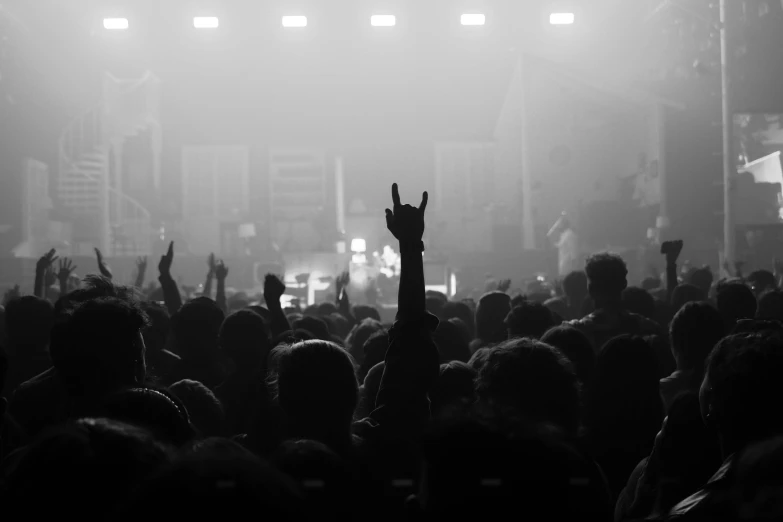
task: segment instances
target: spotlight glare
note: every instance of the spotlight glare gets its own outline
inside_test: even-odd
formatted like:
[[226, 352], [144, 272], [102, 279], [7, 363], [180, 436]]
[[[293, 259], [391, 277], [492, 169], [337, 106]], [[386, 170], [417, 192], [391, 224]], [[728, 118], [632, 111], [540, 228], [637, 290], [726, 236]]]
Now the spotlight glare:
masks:
[[127, 30], [129, 27], [129, 22], [127, 18], [105, 18], [103, 21], [103, 25], [105, 29], [110, 30]]
[[485, 15], [480, 13], [474, 13], [470, 14], [461, 14], [461, 24], [464, 26], [481, 26], [485, 25], [486, 19]]
[[290, 28], [299, 28], [307, 26], [307, 16], [282, 16], [282, 23], [283, 27]]
[[193, 17], [193, 26], [198, 29], [217, 28], [219, 27], [219, 21], [218, 17]]
[[375, 27], [392, 27], [396, 25], [396, 16], [392, 15], [371, 15], [371, 25]]
[[570, 25], [575, 23], [575, 17], [574, 13], [551, 13], [550, 16], [550, 25]]

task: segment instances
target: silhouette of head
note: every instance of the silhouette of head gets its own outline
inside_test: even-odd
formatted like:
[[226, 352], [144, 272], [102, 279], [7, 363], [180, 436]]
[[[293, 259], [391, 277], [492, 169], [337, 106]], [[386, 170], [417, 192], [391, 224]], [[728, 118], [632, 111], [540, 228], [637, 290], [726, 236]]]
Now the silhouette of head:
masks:
[[49, 344], [51, 330], [54, 324], [55, 318], [54, 308], [49, 301], [33, 296], [24, 296], [7, 303], [4, 320], [7, 339], [14, 355], [23, 355], [27, 352], [39, 352], [45, 350]]
[[525, 338], [509, 340], [491, 349], [484, 364], [479, 370], [476, 386], [476, 391], [479, 399], [487, 403], [502, 407], [509, 407], [515, 410], [521, 415], [534, 421], [556, 424], [570, 434], [575, 434], [579, 424], [580, 412], [579, 384], [570, 361], [559, 350], [541, 342]]
[[586, 273], [583, 271], [572, 271], [564, 277], [562, 284], [562, 288], [565, 295], [569, 300], [576, 301], [580, 301], [587, 297], [588, 293], [588, 281]]
[[707, 294], [700, 288], [694, 285], [685, 283], [677, 285], [672, 293], [671, 303], [672, 305], [672, 311], [675, 313], [681, 309], [686, 303], [705, 301], [707, 298]]
[[500, 292], [491, 292], [481, 297], [476, 308], [475, 318], [477, 337], [483, 341], [494, 343], [504, 341], [507, 337], [507, 332], [505, 323], [505, 319], [511, 310], [511, 299], [507, 294]]
[[758, 308], [756, 316], [759, 319], [763, 319], [783, 321], [783, 290], [776, 289], [770, 290], [761, 295], [758, 301]]
[[627, 267], [621, 257], [615, 254], [607, 253], [600, 253], [589, 257], [586, 263], [585, 271], [588, 281], [588, 291], [590, 296], [595, 302], [598, 308], [607, 303], [620, 303], [623, 290], [627, 287]]
[[622, 300], [623, 308], [630, 312], [638, 314], [650, 319], [654, 319], [656, 312], [656, 307], [654, 297], [647, 291], [638, 287], [627, 287], [622, 293]]
[[696, 378], [700, 384], [706, 359], [714, 347], [724, 337], [724, 324], [718, 311], [708, 303], [702, 302], [691, 302], [684, 305], [675, 315], [670, 324], [670, 336], [672, 352], [679, 369], [696, 372]]
[[256, 371], [264, 366], [271, 348], [271, 334], [265, 320], [253, 310], [239, 310], [229, 315], [223, 322], [220, 328], [219, 337], [221, 348], [228, 357], [234, 361], [237, 371], [244, 372]]
[[783, 434], [783, 416], [779, 413], [783, 398], [783, 389], [779, 379], [783, 372], [783, 336], [774, 330], [733, 335], [725, 338], [718, 343], [708, 357], [706, 373], [700, 391], [701, 411], [705, 421], [719, 433], [724, 457], [751, 443]]
[[554, 347], [561, 351], [573, 364], [576, 374], [580, 381], [584, 386], [588, 385], [591, 379], [595, 363], [595, 354], [591, 343], [588, 337], [581, 331], [573, 327], [566, 325], [561, 325], [553, 328], [548, 331], [542, 336], [541, 341]]
[[331, 335], [327, 323], [321, 318], [313, 316], [305, 316], [292, 322], [292, 328], [296, 330], [300, 329], [308, 331], [314, 335], [318, 339], [325, 341], [331, 340]]
[[773, 273], [767, 270], [756, 270], [748, 274], [747, 281], [755, 295], [758, 296], [767, 291], [777, 287], [777, 282]]
[[719, 284], [717, 288], [717, 307], [724, 321], [726, 327], [726, 331], [731, 331], [738, 320], [755, 318], [757, 308], [757, 301], [750, 288], [741, 281], [727, 281]]
[[523, 301], [521, 304], [513, 308], [505, 320], [508, 331], [508, 338], [521, 337], [526, 337], [538, 339], [548, 330], [556, 324], [552, 313], [547, 307], [540, 303]]
[[478, 372], [466, 363], [458, 361], [452, 361], [448, 363], [441, 364], [438, 379], [429, 394], [431, 405], [432, 416], [437, 417], [448, 408], [464, 403], [471, 404], [475, 398], [475, 383]]
[[183, 307], [172, 317], [171, 322], [175, 351], [185, 360], [193, 360], [210, 359], [216, 356], [218, 347], [219, 331], [224, 318], [224, 314], [213, 300], [205, 297], [199, 297], [181, 306]]
[[358, 384], [354, 371], [354, 364], [350, 355], [334, 343], [317, 340], [309, 340], [286, 347], [279, 347], [272, 382], [280, 406], [285, 414], [290, 437], [311, 438], [325, 443], [337, 451], [346, 450], [345, 445], [350, 444], [350, 428], [358, 400]]
[[448, 321], [440, 321], [433, 337], [439, 353], [441, 362], [444, 363], [452, 361], [468, 362], [470, 355], [469, 344], [458, 326]]
[[194, 427], [198, 430], [199, 434], [205, 437], [218, 437], [224, 435], [225, 415], [223, 406], [211, 390], [198, 381], [184, 379], [169, 386], [169, 390], [182, 402]]
[[709, 267], [704, 267], [691, 271], [685, 281], [701, 290], [703, 296], [700, 300], [706, 299], [710, 292], [713, 281], [713, 275]]

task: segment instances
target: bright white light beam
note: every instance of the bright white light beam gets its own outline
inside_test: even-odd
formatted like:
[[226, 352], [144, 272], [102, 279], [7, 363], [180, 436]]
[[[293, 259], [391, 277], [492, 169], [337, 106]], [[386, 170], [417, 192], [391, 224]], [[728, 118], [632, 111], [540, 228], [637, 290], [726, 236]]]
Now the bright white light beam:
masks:
[[292, 16], [282, 16], [282, 23], [283, 27], [290, 28], [301, 28], [307, 26], [307, 16]]
[[396, 16], [392, 15], [371, 15], [371, 25], [375, 27], [392, 27], [396, 25]]
[[103, 21], [103, 25], [105, 29], [110, 30], [127, 30], [129, 27], [129, 22], [127, 18], [105, 18]]
[[486, 19], [485, 15], [480, 13], [474, 13], [470, 14], [461, 14], [461, 24], [464, 26], [480, 26], [485, 25]]
[[550, 16], [550, 25], [572, 25], [575, 21], [575, 17], [574, 13], [551, 13]]
[[193, 17], [193, 24], [194, 28], [200, 29], [219, 28], [219, 21], [218, 17]]

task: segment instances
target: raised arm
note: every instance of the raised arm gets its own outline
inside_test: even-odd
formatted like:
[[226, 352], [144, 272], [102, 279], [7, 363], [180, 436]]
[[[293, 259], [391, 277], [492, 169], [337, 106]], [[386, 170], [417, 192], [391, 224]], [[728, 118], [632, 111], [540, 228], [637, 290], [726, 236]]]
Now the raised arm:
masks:
[[51, 249], [50, 251], [39, 259], [36, 265], [36, 269], [34, 287], [34, 295], [41, 298], [45, 298], [45, 289], [46, 275], [47, 271], [58, 257], [55, 249]]
[[174, 314], [182, 307], [182, 299], [177, 284], [173, 279], [170, 272], [174, 256], [174, 242], [171, 241], [166, 254], [162, 256], [158, 266], [159, 270], [159, 281], [163, 291], [165, 304], [170, 315]]
[[281, 305], [280, 300], [285, 291], [285, 285], [281, 279], [276, 276], [268, 273], [265, 278], [264, 287], [264, 297], [266, 306], [270, 313], [272, 318], [270, 327], [273, 338], [290, 329], [290, 325]]
[[398, 298], [397, 321], [390, 332], [390, 341], [385, 360], [385, 368], [372, 417], [391, 437], [411, 439], [420, 436], [429, 421], [429, 406], [428, 393], [438, 376], [439, 360], [437, 349], [432, 339], [432, 333], [438, 325], [438, 318], [426, 312], [423, 255], [424, 214], [427, 204], [428, 196], [425, 191], [419, 208], [401, 204], [397, 185], [393, 184], [392, 191], [394, 210], [386, 210], [387, 227], [399, 242], [401, 255], [401, 277]]
[[215, 277], [217, 280], [216, 302], [219, 307], [226, 315], [228, 311], [225, 290], [225, 281], [230, 270], [225, 266], [224, 261], [220, 260], [215, 263]]
[[673, 293], [678, 284], [677, 273], [677, 261], [682, 250], [683, 246], [683, 241], [668, 241], [663, 243], [661, 249], [666, 259], [666, 279], [667, 303], [671, 303]]
[[208, 271], [204, 285], [203, 296], [211, 298], [212, 292], [212, 284], [215, 273], [216, 266], [215, 263], [215, 257], [214, 253], [211, 253], [208, 258]]
[[137, 258], [136, 263], [137, 270], [136, 274], [136, 278], [133, 286], [139, 290], [143, 289], [147, 266], [148, 261], [146, 256], [141, 256]]
[[65, 296], [68, 292], [68, 282], [71, 275], [76, 270], [77, 266], [73, 265], [71, 260], [67, 258], [62, 258], [59, 262], [57, 277], [59, 281], [60, 289], [60, 295]]
[[345, 288], [350, 284], [350, 275], [348, 271], [345, 271], [335, 279], [337, 295], [337, 304], [340, 314], [348, 321], [351, 328], [357, 323], [351, 311], [350, 299]]
[[105, 262], [101, 251], [97, 248], [95, 248], [96, 257], [99, 270], [100, 274], [105, 277], [111, 280], [113, 276], [111, 271]]

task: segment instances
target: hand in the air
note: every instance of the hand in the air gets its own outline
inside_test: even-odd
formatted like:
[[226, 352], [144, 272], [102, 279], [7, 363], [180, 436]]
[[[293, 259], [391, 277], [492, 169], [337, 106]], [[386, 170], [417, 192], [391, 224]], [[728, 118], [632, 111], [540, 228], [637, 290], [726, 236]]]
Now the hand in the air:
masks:
[[421, 203], [418, 208], [407, 204], [401, 204], [397, 183], [392, 185], [393, 210], [386, 209], [386, 220], [388, 229], [399, 242], [417, 242], [421, 241], [425, 228], [424, 215], [428, 200], [428, 194], [425, 190], [423, 194]]
[[110, 279], [112, 278], [112, 273], [106, 264], [101, 251], [97, 248], [95, 248], [96, 257], [99, 271], [101, 275]]
[[168, 248], [167, 253], [162, 256], [158, 266], [159, 270], [159, 274], [162, 276], [170, 276], [170, 270], [173, 262], [174, 254], [174, 243], [175, 242], [171, 241]]
[[65, 258], [60, 259], [57, 274], [57, 278], [61, 285], [65, 286], [72, 273], [76, 270], [77, 266], [73, 265], [72, 260]]
[[265, 276], [264, 287], [264, 298], [267, 304], [272, 303], [278, 303], [284, 293], [286, 288], [284, 283], [279, 277], [272, 274], [268, 274]]
[[41, 273], [46, 271], [58, 258], [55, 248], [50, 250], [50, 251], [40, 258], [37, 262], [36, 268], [37, 272]]
[[147, 268], [148, 262], [148, 261], [146, 256], [139, 256], [136, 261], [137, 272], [142, 278], [144, 273], [145, 274]]
[[215, 276], [218, 281], [224, 281], [229, 273], [229, 269], [224, 264], [223, 260], [219, 260], [215, 262], [214, 268], [214, 272]]
[[216, 270], [216, 261], [214, 253], [210, 253], [209, 257], [208, 258], [208, 266], [209, 272], [207, 273], [214, 275]]
[[4, 307], [8, 305], [8, 303], [12, 301], [21, 297], [21, 292], [20, 287], [18, 284], [13, 287], [8, 289], [5, 293], [3, 299], [3, 303], [2, 303]]
[[507, 293], [511, 285], [511, 279], [503, 279], [499, 281], [497, 286], [497, 290], [504, 293]]

